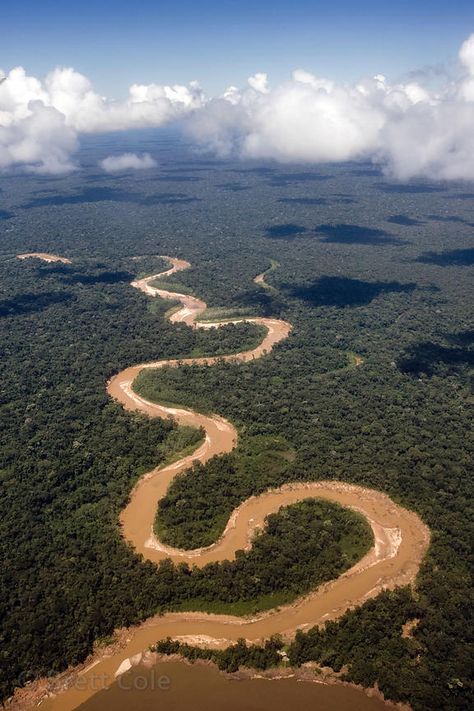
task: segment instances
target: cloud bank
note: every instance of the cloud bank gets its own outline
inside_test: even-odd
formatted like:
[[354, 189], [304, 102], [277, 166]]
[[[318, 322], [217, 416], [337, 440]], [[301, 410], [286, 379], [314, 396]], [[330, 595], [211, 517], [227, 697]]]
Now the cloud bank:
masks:
[[99, 164], [105, 172], [110, 173], [118, 172], [126, 170], [141, 170], [156, 167], [157, 163], [148, 153], [145, 153], [140, 156], [134, 153], [125, 153], [115, 156], [111, 155], [102, 160]]
[[[0, 85], [0, 169], [21, 166], [32, 171], [58, 173], [73, 169], [73, 156], [81, 133], [117, 131], [133, 128], [156, 127], [179, 119], [195, 142], [221, 155], [236, 155], [243, 158], [272, 159], [282, 162], [338, 162], [350, 160], [370, 160], [382, 165], [388, 174], [401, 180], [419, 177], [434, 179], [474, 179], [474, 33], [462, 45], [459, 52], [459, 77], [455, 80], [446, 79], [444, 88], [433, 91], [418, 81], [391, 83], [381, 74], [353, 85], [338, 84], [300, 69], [294, 72], [290, 80], [272, 88], [266, 74], [258, 73], [249, 78], [247, 88], [229, 87], [220, 97], [208, 98], [196, 82], [186, 86], [132, 85], [124, 102], [106, 99], [95, 92], [87, 78], [71, 69], [55, 69], [42, 81], [28, 76], [22, 68], [13, 69]], [[114, 157], [106, 170], [149, 167], [143, 164], [144, 157], [133, 156], [133, 162], [114, 169]]]
[[125, 101], [108, 100], [96, 93], [87, 78], [70, 68], [56, 69], [46, 76], [44, 81], [28, 76], [23, 68], [19, 67], [11, 71], [0, 84], [0, 169], [22, 166], [31, 171], [45, 173], [57, 173], [68, 172], [74, 168], [72, 157], [78, 146], [78, 134], [105, 132], [161, 126], [202, 105], [204, 98], [198, 84], [192, 83], [188, 86], [132, 85]]
[[352, 86], [341, 85], [301, 70], [294, 71], [290, 81], [269, 90], [267, 76], [259, 74], [249, 79], [249, 86], [241, 91], [232, 86], [219, 98], [208, 101], [200, 110], [190, 114], [186, 129], [195, 140], [221, 155], [237, 154], [243, 157], [273, 159], [283, 162], [338, 162], [350, 160], [371, 160], [382, 165], [386, 173], [400, 180], [421, 177], [436, 179], [474, 179], [474, 33], [462, 45], [459, 53], [460, 76], [457, 82], [447, 81], [442, 91], [432, 92], [415, 82], [391, 84], [381, 74]]

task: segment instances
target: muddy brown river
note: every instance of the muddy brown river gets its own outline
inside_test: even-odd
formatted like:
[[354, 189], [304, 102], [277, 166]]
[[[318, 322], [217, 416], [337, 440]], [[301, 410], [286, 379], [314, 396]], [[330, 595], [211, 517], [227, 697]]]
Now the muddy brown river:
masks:
[[211, 666], [205, 665], [190, 666], [177, 662], [157, 663], [151, 670], [138, 666], [124, 675], [108, 689], [99, 693], [80, 707], [80, 711], [102, 711], [107, 708], [119, 711], [221, 711], [295, 711], [339, 711], [346, 709], [353, 711], [389, 711], [387, 705], [377, 698], [370, 698], [361, 690], [347, 686], [305, 681], [289, 678], [275, 680], [259, 679], [227, 679]]
[[[94, 696], [83, 708], [92, 710], [114, 698], [112, 708], [143, 708], [136, 693], [127, 696], [115, 681], [129, 671], [149, 646], [165, 636], [177, 637], [202, 646], [224, 647], [241, 637], [256, 642], [279, 632], [289, 639], [295, 632], [338, 617], [350, 608], [378, 594], [381, 590], [413, 582], [429, 542], [429, 531], [416, 514], [401, 507], [381, 492], [337, 481], [302, 482], [290, 484], [249, 498], [234, 511], [222, 536], [213, 546], [194, 550], [180, 550], [162, 544], [154, 534], [153, 527], [157, 506], [176, 475], [189, 468], [193, 461], [205, 462], [212, 456], [231, 451], [237, 444], [237, 432], [232, 424], [218, 415], [207, 416], [188, 409], [167, 407], [146, 400], [133, 392], [133, 381], [142, 369], [187, 364], [213, 364], [219, 359], [210, 357], [159, 361], [132, 366], [115, 375], [107, 385], [107, 392], [128, 410], [139, 411], [153, 417], [173, 417], [178, 424], [204, 428], [205, 440], [193, 453], [168, 466], [155, 468], [140, 479], [120, 517], [124, 538], [142, 555], [155, 563], [166, 557], [201, 567], [209, 562], [235, 558], [235, 550], [250, 547], [253, 533], [264, 524], [265, 517], [283, 506], [312, 497], [324, 498], [356, 510], [366, 517], [374, 533], [374, 546], [363, 559], [339, 577], [293, 603], [251, 618], [185, 612], [153, 617], [137, 627], [119, 632], [119, 643], [93, 656], [73, 672], [63, 684], [67, 688], [52, 698], [43, 701], [42, 708], [63, 711], [76, 708]], [[370, 709], [381, 703], [349, 687], [308, 684], [289, 680], [274, 682], [248, 680], [244, 699], [242, 682], [231, 683], [209, 668], [178, 665], [176, 673], [193, 693], [204, 694], [202, 707], [193, 703], [192, 708], [263, 709], [294, 708], [349, 709]], [[180, 302], [181, 307], [170, 316], [171, 322], [183, 322], [194, 328], [211, 328], [243, 321], [256, 323], [266, 328], [266, 334], [259, 346], [252, 350], [224, 357], [226, 361], [243, 362], [267, 355], [277, 343], [289, 335], [292, 325], [282, 320], [267, 318], [242, 318], [213, 323], [197, 321], [207, 307], [204, 302], [192, 296], [161, 290], [150, 283], [191, 266], [187, 261], [165, 257], [173, 265], [165, 272], [132, 282], [132, 286], [152, 297], [158, 296]], [[180, 709], [190, 708], [179, 689], [166, 697], [166, 705], [159, 708]], [[222, 705], [212, 706], [213, 691], [218, 688], [225, 689]], [[283, 705], [283, 700], [286, 687], [292, 690]], [[311, 694], [315, 705], [310, 705]]]

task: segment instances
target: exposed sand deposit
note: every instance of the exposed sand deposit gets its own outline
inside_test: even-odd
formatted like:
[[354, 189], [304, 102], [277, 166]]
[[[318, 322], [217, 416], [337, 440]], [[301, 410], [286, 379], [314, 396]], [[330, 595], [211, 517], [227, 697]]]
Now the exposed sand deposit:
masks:
[[17, 255], [17, 258], [23, 260], [29, 258], [35, 258], [40, 259], [47, 262], [59, 262], [67, 264], [71, 263], [70, 259], [56, 255], [48, 253], [40, 252], [31, 252]]

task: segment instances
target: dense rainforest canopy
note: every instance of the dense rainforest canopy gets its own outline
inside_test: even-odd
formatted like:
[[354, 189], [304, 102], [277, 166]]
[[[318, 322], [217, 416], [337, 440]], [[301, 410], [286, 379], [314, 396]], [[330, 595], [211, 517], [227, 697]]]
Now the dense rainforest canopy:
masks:
[[[335, 508], [326, 514], [338, 535], [326, 546], [318, 517], [322, 504], [306, 503], [274, 517], [258, 544], [274, 551], [280, 563], [263, 582], [250, 568], [262, 566], [258, 548], [238, 560], [197, 573], [165, 563], [158, 568], [142, 560], [122, 541], [117, 517], [139, 475], [198, 441], [202, 433], [124, 412], [106, 396], [106, 379], [127, 365], [154, 359], [225, 353], [252, 346], [261, 336], [255, 326], [241, 324], [203, 333], [164, 320], [170, 302], [152, 301], [128, 285], [133, 277], [159, 271], [164, 265], [155, 255], [170, 254], [190, 260], [194, 268], [173, 277], [173, 284], [205, 299], [217, 314], [240, 313], [283, 316], [294, 324], [293, 332], [267, 357], [253, 363], [146, 372], [136, 387], [155, 398], [216, 412], [233, 421], [239, 430], [239, 449], [177, 479], [161, 507], [156, 524], [171, 542], [205, 544], [217, 538], [231, 509], [249, 495], [286, 481], [334, 478], [376, 487], [419, 514], [432, 530], [432, 541], [415, 589], [383, 594], [321, 630], [299, 635], [290, 650], [295, 665], [312, 659], [347, 671], [348, 678], [379, 687], [392, 699], [409, 700], [415, 709], [468, 709], [473, 702], [470, 680], [472, 652], [472, 410], [473, 324], [472, 320], [474, 191], [459, 185], [397, 185], [395, 190], [380, 176], [350, 164], [302, 171], [299, 166], [246, 165], [191, 156], [184, 146], [150, 137], [150, 145], [162, 153], [161, 168], [148, 174], [105, 177], [94, 168], [100, 147], [93, 142], [84, 152], [91, 169], [66, 178], [0, 176], [1, 289], [0, 310], [3, 377], [1, 386], [0, 613], [1, 694], [8, 697], [15, 684], [83, 660], [97, 639], [164, 609], [219, 609], [243, 613], [302, 592], [364, 551], [353, 549], [354, 532], [360, 524]], [[71, 266], [15, 260], [15, 253], [44, 250], [72, 258]], [[311, 530], [307, 546], [298, 547], [302, 566], [287, 564], [299, 525]], [[280, 265], [266, 275], [272, 290], [253, 284], [253, 277], [269, 267], [273, 260]], [[402, 626], [414, 617], [419, 621], [408, 639], [402, 636]], [[239, 578], [244, 594], [236, 595], [228, 581]], [[266, 651], [274, 656], [279, 643], [272, 641]], [[318, 566], [310, 565], [317, 548]]]

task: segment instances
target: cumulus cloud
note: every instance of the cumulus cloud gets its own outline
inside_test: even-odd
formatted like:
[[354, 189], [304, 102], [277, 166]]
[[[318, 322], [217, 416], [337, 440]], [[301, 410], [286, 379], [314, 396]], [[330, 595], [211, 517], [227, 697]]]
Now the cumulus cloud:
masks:
[[197, 83], [193, 82], [188, 86], [132, 85], [124, 102], [104, 98], [95, 92], [89, 80], [84, 76], [70, 68], [58, 68], [47, 75], [43, 81], [27, 75], [23, 68], [17, 67], [5, 75], [0, 71], [0, 76], [5, 78], [0, 83], [0, 169], [22, 166], [31, 171], [55, 173], [66, 172], [74, 168], [72, 157], [78, 146], [77, 135], [83, 133], [103, 132], [159, 126], [203, 105], [204, 97]]
[[200, 110], [190, 113], [186, 128], [192, 137], [222, 155], [236, 154], [248, 158], [269, 158], [284, 162], [332, 162], [368, 159], [381, 164], [387, 173], [402, 180], [418, 177], [441, 179], [474, 179], [474, 34], [463, 43], [459, 53], [461, 77], [457, 82], [447, 82], [443, 89], [434, 92], [415, 81], [392, 84], [381, 74], [362, 81], [353, 86], [340, 85], [301, 69], [295, 71], [289, 81], [269, 90], [267, 76], [260, 73], [249, 79], [249, 87], [241, 91], [232, 86], [219, 98], [206, 103]]
[[[459, 52], [459, 74], [456, 80], [448, 79], [434, 90], [424, 85], [423, 74], [414, 74], [405, 82], [392, 83], [380, 74], [352, 85], [339, 84], [301, 69], [296, 69], [288, 81], [273, 87], [263, 71], [251, 76], [243, 90], [231, 85], [220, 97], [206, 97], [197, 83], [171, 86], [133, 84], [123, 102], [100, 97], [86, 77], [69, 68], [56, 68], [41, 81], [19, 68], [12, 70], [0, 84], [0, 169], [20, 165], [30, 170], [61, 173], [73, 168], [72, 156], [78, 145], [77, 138], [81, 133], [117, 131], [133, 128], [156, 127], [179, 119], [195, 142], [222, 155], [234, 154], [244, 158], [268, 158], [283, 162], [330, 162], [353, 160], [371, 160], [382, 165], [387, 173], [402, 180], [418, 177], [441, 179], [474, 179], [474, 33], [462, 45]], [[144, 157], [134, 156], [123, 168], [144, 168]]]
[[256, 73], [256, 74], [248, 78], [248, 82], [249, 86], [257, 92], [265, 94], [268, 93], [268, 78], [266, 73]]
[[158, 163], [147, 153], [145, 153], [140, 156], [134, 153], [125, 153], [117, 156], [111, 155], [102, 160], [99, 164], [105, 172], [109, 173], [118, 172], [126, 170], [141, 170], [155, 167]]
[[188, 87], [179, 85], [169, 86], [133, 84], [125, 101], [113, 101], [100, 96], [94, 91], [88, 79], [72, 69], [55, 69], [47, 76], [44, 83], [49, 103], [63, 113], [67, 124], [79, 132], [89, 133], [94, 132], [126, 130], [132, 128], [156, 127], [177, 118], [188, 110], [199, 107], [203, 101], [203, 95], [197, 82], [192, 82]]
[[18, 165], [25, 165], [30, 172], [59, 174], [69, 172], [75, 168], [70, 156], [78, 149], [78, 141], [75, 131], [65, 125], [64, 116], [54, 108], [47, 107], [40, 101], [32, 101], [30, 105], [28, 115], [18, 121], [13, 121], [8, 125], [0, 127], [0, 170]]

